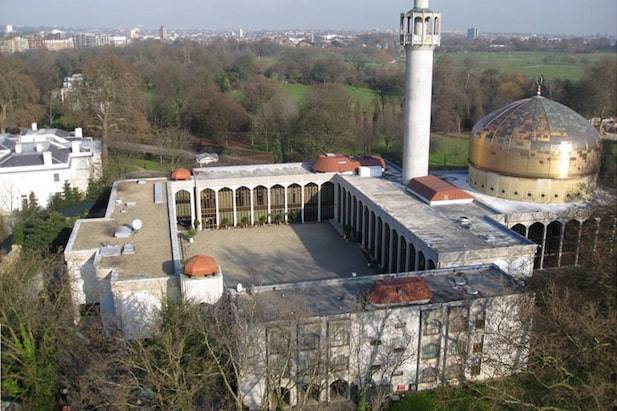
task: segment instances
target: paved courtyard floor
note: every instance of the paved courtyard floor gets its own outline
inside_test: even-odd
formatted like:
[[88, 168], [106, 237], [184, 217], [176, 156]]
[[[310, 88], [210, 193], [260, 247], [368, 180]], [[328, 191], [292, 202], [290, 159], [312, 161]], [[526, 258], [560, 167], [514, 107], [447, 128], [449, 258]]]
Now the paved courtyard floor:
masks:
[[345, 241], [329, 223], [309, 223], [307, 224], [274, 225], [246, 228], [237, 228], [218, 230], [204, 230], [196, 235], [194, 243], [185, 246], [185, 258], [198, 254], [206, 254], [214, 257], [222, 268], [226, 286], [235, 287], [239, 282], [245, 285], [263, 285], [333, 278], [350, 277], [355, 272], [358, 276], [375, 274], [374, 270], [368, 267], [364, 254], [357, 244]]

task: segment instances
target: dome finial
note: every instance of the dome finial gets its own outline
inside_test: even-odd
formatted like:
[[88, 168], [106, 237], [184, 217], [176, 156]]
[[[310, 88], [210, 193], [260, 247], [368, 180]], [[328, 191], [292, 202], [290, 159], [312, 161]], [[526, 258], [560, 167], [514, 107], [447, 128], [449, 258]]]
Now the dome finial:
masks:
[[542, 73], [539, 78], [536, 80], [537, 88], [537, 96], [541, 96], [542, 92], [542, 85], [544, 81], [544, 77]]

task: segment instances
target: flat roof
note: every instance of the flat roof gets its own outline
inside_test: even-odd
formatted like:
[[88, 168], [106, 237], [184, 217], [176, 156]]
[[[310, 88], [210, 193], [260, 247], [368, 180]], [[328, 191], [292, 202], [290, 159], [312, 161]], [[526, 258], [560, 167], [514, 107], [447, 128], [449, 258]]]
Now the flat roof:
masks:
[[[414, 305], [429, 309], [431, 304], [438, 304], [479, 299], [505, 295], [521, 294], [527, 291], [524, 285], [494, 265], [482, 265], [453, 269], [445, 269], [408, 273], [373, 275], [375, 276], [313, 281], [291, 284], [279, 284], [272, 286], [255, 287], [244, 294], [239, 294], [241, 298], [280, 302], [266, 316], [267, 320], [276, 320], [286, 313], [280, 312], [280, 305], [289, 300], [295, 310], [305, 312], [313, 316], [325, 316], [346, 314], [362, 309], [377, 310], [387, 308], [383, 306], [373, 306], [367, 302], [366, 297], [373, 286], [378, 280], [397, 278], [422, 277], [433, 294], [428, 303], [422, 304], [413, 303], [395, 305], [397, 307]], [[466, 280], [466, 286], [453, 286], [456, 273], [463, 273]]]
[[[118, 181], [115, 186], [117, 197], [110, 197], [110, 201], [118, 200], [121, 204], [114, 204], [110, 218], [87, 220], [79, 220], [76, 234], [71, 250], [75, 251], [97, 249], [103, 245], [123, 245], [129, 243], [135, 246], [135, 254], [101, 258], [100, 265], [103, 267], [118, 268], [119, 279], [151, 278], [174, 275], [166, 189], [166, 178], [157, 180], [143, 180], [143, 184], [138, 184], [136, 180], [128, 180]], [[114, 237], [115, 230], [124, 225], [130, 225], [134, 219], [140, 219], [143, 224], [142, 229], [126, 238], [118, 238]], [[154, 204], [154, 183], [161, 183], [163, 187], [163, 204]], [[134, 202], [135, 206], [126, 206], [127, 202]]]
[[[489, 248], [528, 245], [527, 241], [513, 233], [506, 227], [490, 219], [495, 212], [475, 202], [463, 204], [428, 205], [407, 191], [399, 182], [381, 178], [368, 178], [351, 175], [338, 175], [351, 186], [363, 194], [371, 201], [429, 247], [440, 253], [488, 249]], [[463, 225], [463, 218], [470, 223]]]
[[307, 224], [278, 225], [216, 230], [205, 230], [196, 234], [194, 244], [185, 243], [184, 256], [185, 260], [196, 254], [204, 254], [214, 257], [221, 268], [226, 287], [234, 287], [241, 282], [244, 286], [277, 284], [319, 279], [351, 277], [354, 272], [359, 276], [370, 275], [377, 273], [369, 267], [364, 253], [356, 243], [345, 241], [330, 223], [305, 223]]
[[193, 173], [196, 179], [220, 179], [233, 178], [254, 177], [287, 176], [313, 174], [311, 170], [312, 162], [303, 162], [301, 163], [288, 163], [266, 164], [253, 165], [233, 166], [218, 166], [214, 165], [209, 167], [201, 168], [194, 168]]
[[569, 212], [575, 212], [581, 210], [589, 209], [589, 203], [584, 201], [579, 202], [561, 203], [552, 203], [548, 204], [504, 199], [499, 198], [475, 191], [468, 183], [468, 171], [462, 171], [460, 172], [441, 172], [437, 174], [442, 178], [454, 184], [467, 192], [479, 201], [485, 204], [493, 209], [497, 212], [506, 214], [517, 213], [537, 213], [537, 212], [562, 214]]

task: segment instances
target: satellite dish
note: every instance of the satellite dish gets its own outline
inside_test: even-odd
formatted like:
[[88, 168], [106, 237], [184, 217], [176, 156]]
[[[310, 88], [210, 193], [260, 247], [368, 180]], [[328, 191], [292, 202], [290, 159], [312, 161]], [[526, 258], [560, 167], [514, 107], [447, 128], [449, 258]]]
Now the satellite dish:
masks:
[[238, 283], [236, 287], [236, 291], [239, 293], [241, 293], [243, 291], [243, 287], [241, 283]]
[[131, 224], [132, 228], [136, 231], [139, 231], [143, 226], [143, 222], [139, 219], [134, 219]]

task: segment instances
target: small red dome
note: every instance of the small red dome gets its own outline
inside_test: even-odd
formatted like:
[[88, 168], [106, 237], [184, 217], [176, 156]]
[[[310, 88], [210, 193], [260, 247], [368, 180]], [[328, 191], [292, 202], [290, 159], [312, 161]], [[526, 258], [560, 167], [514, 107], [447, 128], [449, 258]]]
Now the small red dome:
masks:
[[187, 260], [185, 264], [184, 271], [186, 275], [191, 277], [198, 276], [212, 276], [216, 274], [218, 270], [218, 266], [214, 258], [209, 256], [203, 255], [195, 255]]
[[348, 157], [343, 155], [337, 154], [328, 154], [324, 155], [320, 155], [313, 165], [313, 171], [318, 172], [353, 172], [357, 170], [360, 166], [359, 162]]
[[175, 181], [180, 180], [189, 180], [191, 177], [191, 173], [188, 169], [182, 168], [178, 168], [171, 173], [171, 179]]

